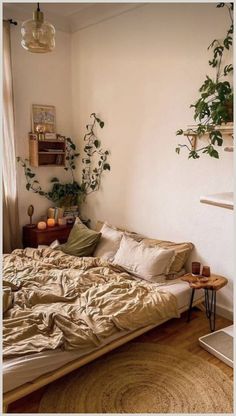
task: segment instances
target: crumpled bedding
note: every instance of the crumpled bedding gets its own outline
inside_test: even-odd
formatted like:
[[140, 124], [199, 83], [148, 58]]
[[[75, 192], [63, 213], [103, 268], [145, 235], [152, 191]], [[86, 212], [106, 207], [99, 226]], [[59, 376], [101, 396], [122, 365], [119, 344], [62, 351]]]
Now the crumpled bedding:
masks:
[[83, 349], [90, 347], [98, 347], [105, 339], [121, 330], [133, 330], [157, 323], [161, 320], [179, 316], [176, 299], [174, 295], [161, 289], [161, 286], [138, 279], [99, 258], [86, 257], [82, 258], [71, 256], [49, 248], [43, 249], [26, 248], [14, 250], [11, 254], [4, 255], [3, 268], [3, 292], [7, 298], [3, 318], [3, 357], [8, 358], [59, 348], [63, 350]]

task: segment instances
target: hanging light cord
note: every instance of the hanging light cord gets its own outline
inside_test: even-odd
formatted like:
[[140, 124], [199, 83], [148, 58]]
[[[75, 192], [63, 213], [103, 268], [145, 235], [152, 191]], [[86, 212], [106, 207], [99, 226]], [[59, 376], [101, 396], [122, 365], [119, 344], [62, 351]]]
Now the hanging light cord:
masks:
[[37, 3], [37, 11], [40, 11], [39, 3]]

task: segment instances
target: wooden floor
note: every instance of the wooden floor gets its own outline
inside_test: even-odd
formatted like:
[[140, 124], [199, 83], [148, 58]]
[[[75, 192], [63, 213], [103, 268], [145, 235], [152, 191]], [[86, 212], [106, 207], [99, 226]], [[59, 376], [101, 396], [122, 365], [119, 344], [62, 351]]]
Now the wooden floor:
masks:
[[[233, 369], [226, 365], [215, 357], [203, 349], [198, 344], [198, 338], [203, 335], [209, 333], [209, 325], [204, 312], [197, 309], [193, 309], [191, 320], [189, 323], [186, 323], [186, 314], [183, 314], [180, 319], [173, 319], [167, 322], [130, 342], [149, 342], [162, 344], [170, 346], [178, 346], [179, 348], [183, 348], [192, 353], [211, 363], [219, 368], [233, 380]], [[10, 405], [8, 409], [8, 413], [30, 413], [28, 414], [38, 413], [39, 404], [42, 396], [47, 387], [45, 387]], [[228, 326], [233, 323], [222, 317], [217, 317], [216, 324], [216, 330]]]

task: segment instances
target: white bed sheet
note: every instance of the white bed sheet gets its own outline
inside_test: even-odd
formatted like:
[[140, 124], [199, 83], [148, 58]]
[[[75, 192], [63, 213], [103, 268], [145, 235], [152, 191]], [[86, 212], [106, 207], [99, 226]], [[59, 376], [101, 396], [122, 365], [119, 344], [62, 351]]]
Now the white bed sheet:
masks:
[[[74, 350], [72, 351], [51, 350], [6, 360], [3, 363], [3, 392], [5, 393], [28, 382], [29, 382], [46, 373], [53, 371], [66, 364], [95, 350], [95, 348], [93, 349], [83, 350], [83, 352]], [[182, 311], [188, 309], [190, 297], [190, 291], [189, 284], [178, 279], [162, 283], [161, 287], [165, 290], [169, 291], [175, 295], [177, 299], [178, 309]], [[129, 331], [120, 331], [120, 332], [107, 339], [99, 348], [129, 333]], [[203, 290], [196, 290], [194, 300], [196, 300], [203, 296]]]

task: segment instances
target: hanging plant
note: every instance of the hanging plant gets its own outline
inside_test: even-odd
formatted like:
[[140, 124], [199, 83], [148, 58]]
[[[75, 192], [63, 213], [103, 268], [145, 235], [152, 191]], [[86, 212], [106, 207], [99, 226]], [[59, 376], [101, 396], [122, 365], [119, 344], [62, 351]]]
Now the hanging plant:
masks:
[[[198, 159], [201, 152], [215, 158], [219, 158], [219, 154], [215, 146], [222, 146], [223, 142], [222, 133], [217, 127], [224, 123], [233, 122], [233, 90], [229, 82], [223, 79], [233, 72], [233, 64], [223, 65], [223, 61], [224, 53], [232, 47], [233, 39], [233, 3], [219, 3], [216, 7], [221, 8], [225, 6], [228, 10], [230, 18], [230, 26], [225, 37], [222, 42], [216, 39], [210, 44], [208, 48], [213, 50], [213, 55], [211, 60], [209, 60], [209, 65], [216, 70], [215, 80], [208, 75], [199, 90], [200, 96], [195, 104], [190, 105], [194, 110], [194, 120], [198, 123], [196, 128], [191, 128], [186, 131], [179, 129], [175, 135], [183, 135], [187, 136], [188, 144], [179, 144], [176, 151], [179, 155], [181, 148], [186, 148], [189, 152], [189, 158]], [[200, 137], [207, 134], [208, 143], [202, 147], [193, 149], [193, 137]]]
[[67, 183], [61, 183], [57, 177], [53, 177], [50, 181], [52, 188], [48, 191], [43, 190], [36, 176], [36, 173], [31, 170], [29, 163], [29, 159], [24, 159], [17, 156], [17, 160], [21, 165], [24, 170], [26, 181], [26, 188], [27, 190], [38, 194], [48, 199], [58, 206], [68, 206], [77, 205], [86, 199], [87, 195], [99, 189], [100, 188], [102, 173], [106, 170], [110, 170], [110, 164], [106, 162], [109, 154], [108, 150], [102, 151], [100, 142], [95, 134], [95, 128], [98, 124], [102, 129], [104, 126], [104, 122], [98, 118], [96, 114], [92, 113], [90, 117], [93, 119], [93, 123], [86, 126], [87, 132], [84, 137], [85, 143], [84, 149], [85, 157], [82, 158], [82, 179], [81, 184], [75, 180], [76, 161], [80, 154], [71, 138], [65, 138], [66, 144], [66, 161], [64, 169], [71, 175], [71, 181]]

